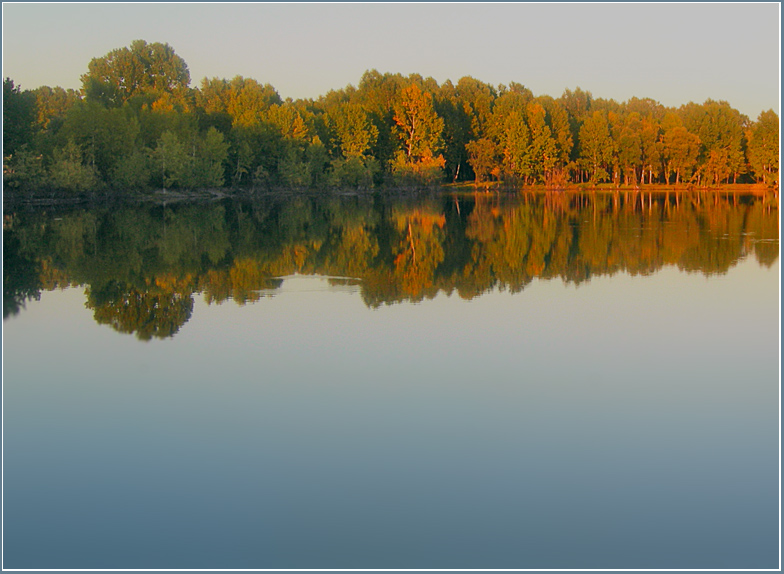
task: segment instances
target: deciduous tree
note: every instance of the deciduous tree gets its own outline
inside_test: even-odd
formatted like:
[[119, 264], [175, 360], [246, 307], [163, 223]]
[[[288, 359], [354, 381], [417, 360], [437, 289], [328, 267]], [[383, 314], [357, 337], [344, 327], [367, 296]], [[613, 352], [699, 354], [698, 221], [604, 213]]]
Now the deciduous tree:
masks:
[[591, 174], [590, 179], [593, 184], [605, 181], [609, 178], [608, 168], [613, 159], [613, 141], [611, 137], [607, 115], [604, 111], [596, 110], [585, 120], [580, 130], [581, 153], [580, 162], [583, 168]]
[[11, 78], [5, 78], [3, 82], [3, 152], [5, 156], [12, 155], [17, 149], [31, 141], [33, 134], [33, 127], [36, 117], [36, 96], [31, 92], [21, 90], [20, 86], [16, 86]]
[[172, 93], [180, 89], [187, 88], [190, 82], [190, 74], [187, 65], [183, 59], [177, 55], [171, 46], [157, 42], [149, 44], [143, 40], [135, 40], [130, 47], [116, 49], [101, 57], [93, 59], [88, 66], [88, 73], [82, 76], [83, 91], [87, 99], [107, 104], [119, 105], [137, 95], [149, 95], [156, 98], [167, 92]]
[[779, 169], [779, 118], [773, 110], [768, 110], [761, 113], [748, 132], [748, 145], [749, 163], [756, 179], [766, 184], [777, 184]]
[[400, 99], [394, 107], [394, 120], [398, 130], [398, 136], [402, 144], [406, 160], [410, 163], [415, 163], [425, 157], [433, 157], [439, 153], [443, 144], [442, 135], [444, 121], [435, 113], [432, 94], [422, 91], [415, 83], [402, 90]]

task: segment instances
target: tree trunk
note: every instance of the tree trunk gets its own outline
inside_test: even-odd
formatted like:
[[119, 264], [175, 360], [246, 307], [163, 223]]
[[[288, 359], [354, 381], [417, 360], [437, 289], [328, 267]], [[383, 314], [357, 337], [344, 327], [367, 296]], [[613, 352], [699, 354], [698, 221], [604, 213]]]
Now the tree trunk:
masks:
[[416, 259], [416, 255], [414, 242], [410, 219], [408, 222], [408, 232], [410, 244], [412, 252], [412, 260], [415, 261]]

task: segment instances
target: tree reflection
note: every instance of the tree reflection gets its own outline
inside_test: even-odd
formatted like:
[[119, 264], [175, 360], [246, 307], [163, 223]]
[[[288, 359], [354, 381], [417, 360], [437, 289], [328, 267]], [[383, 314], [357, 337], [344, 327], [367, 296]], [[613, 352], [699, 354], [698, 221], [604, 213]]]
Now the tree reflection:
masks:
[[24, 308], [28, 300], [39, 300], [42, 286], [40, 277], [41, 273], [41, 264], [25, 255], [22, 251], [19, 239], [9, 230], [3, 229], [3, 319], [14, 315]]
[[442, 242], [445, 216], [431, 206], [423, 206], [412, 209], [393, 209], [392, 218], [397, 235], [393, 248], [393, 268], [392, 279], [404, 296], [413, 300], [420, 300], [426, 293], [433, 297], [434, 276], [437, 268], [444, 257]]
[[112, 282], [97, 290], [88, 289], [86, 307], [93, 309], [96, 322], [108, 325], [120, 333], [135, 334], [141, 340], [148, 341], [154, 337], [161, 339], [174, 336], [191, 317], [194, 302], [190, 294], [162, 289], [153, 289], [144, 291], [116, 282]]
[[730, 197], [702, 194], [600, 193], [578, 194], [554, 192], [520, 197], [483, 193], [468, 196], [397, 200], [385, 198], [299, 196], [290, 201], [270, 198], [251, 203], [229, 201], [205, 205], [142, 206], [53, 214], [31, 211], [9, 215], [4, 232], [4, 318], [15, 313], [42, 290], [72, 285], [87, 285], [87, 306], [93, 310], [97, 322], [144, 339], [172, 337], [192, 316], [195, 296], [200, 294], [208, 304], [230, 301], [240, 305], [256, 303], [282, 285], [282, 276], [298, 273], [350, 278], [369, 307], [433, 298], [441, 291], [469, 299], [495, 289], [520, 292], [535, 279], [556, 279], [579, 285], [595, 276], [619, 273], [651, 274], [666, 266], [707, 274], [723, 274], [749, 255], [768, 268], [779, 259], [777, 204], [752, 195]]

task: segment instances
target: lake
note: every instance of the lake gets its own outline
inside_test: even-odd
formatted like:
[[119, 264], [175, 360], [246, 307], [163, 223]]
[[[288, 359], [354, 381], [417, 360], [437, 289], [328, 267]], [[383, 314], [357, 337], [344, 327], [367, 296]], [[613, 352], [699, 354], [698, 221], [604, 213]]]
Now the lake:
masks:
[[777, 205], [759, 197], [705, 194], [546, 194], [513, 197], [481, 193], [405, 197], [299, 196], [241, 201], [128, 205], [82, 208], [5, 209], [3, 350], [4, 568], [497, 569], [777, 569], [779, 564], [779, 242]]

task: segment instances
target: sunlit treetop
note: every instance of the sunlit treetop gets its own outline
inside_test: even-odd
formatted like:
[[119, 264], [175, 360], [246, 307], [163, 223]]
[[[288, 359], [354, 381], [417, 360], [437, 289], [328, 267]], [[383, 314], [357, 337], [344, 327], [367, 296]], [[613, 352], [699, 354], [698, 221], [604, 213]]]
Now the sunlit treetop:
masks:
[[143, 40], [135, 40], [130, 46], [116, 49], [101, 57], [93, 59], [88, 66], [88, 73], [82, 76], [83, 90], [86, 98], [99, 101], [103, 103], [119, 105], [137, 95], [160, 95], [166, 92], [173, 92], [183, 88], [187, 88], [190, 82], [190, 74], [186, 63], [168, 44], [154, 43], [149, 44]]

